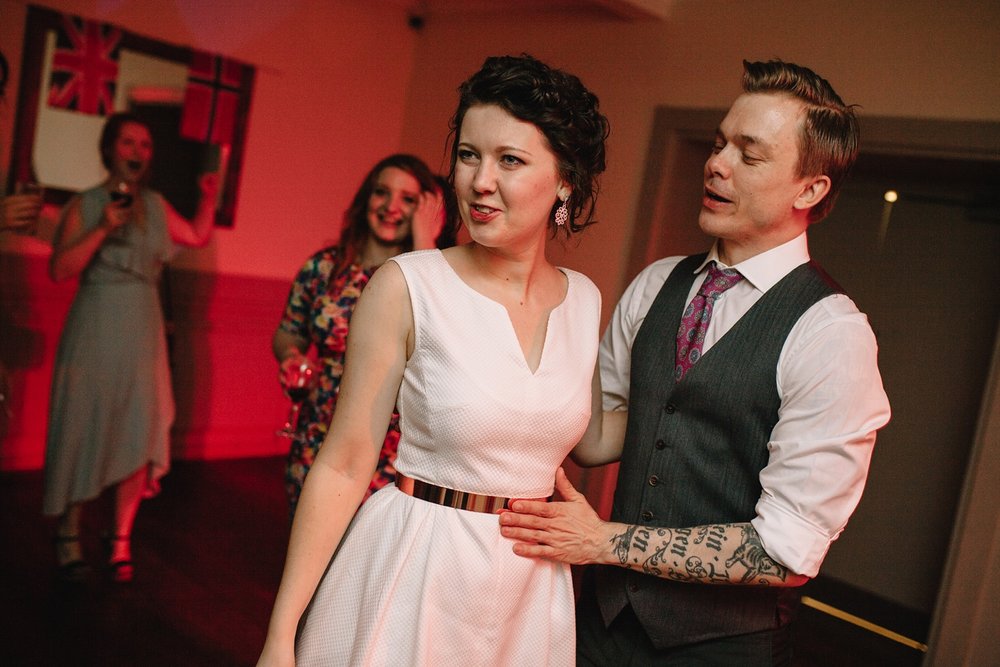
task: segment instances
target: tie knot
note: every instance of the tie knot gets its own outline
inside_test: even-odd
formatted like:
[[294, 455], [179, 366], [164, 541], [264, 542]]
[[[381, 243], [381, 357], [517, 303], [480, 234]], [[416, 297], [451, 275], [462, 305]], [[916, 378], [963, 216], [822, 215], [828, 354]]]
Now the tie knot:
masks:
[[732, 287], [742, 280], [743, 276], [735, 269], [719, 269], [713, 260], [708, 266], [708, 275], [699, 290], [698, 294], [707, 298], [714, 298]]

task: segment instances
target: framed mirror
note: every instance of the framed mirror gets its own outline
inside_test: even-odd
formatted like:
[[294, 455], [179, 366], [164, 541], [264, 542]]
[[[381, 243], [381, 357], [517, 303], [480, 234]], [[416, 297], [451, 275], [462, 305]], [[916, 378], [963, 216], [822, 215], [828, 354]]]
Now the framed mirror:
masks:
[[134, 112], [150, 125], [155, 144], [150, 187], [161, 192], [184, 217], [193, 215], [199, 195], [198, 176], [205, 171], [219, 171], [222, 184], [216, 210], [216, 226], [233, 227], [255, 68], [230, 58], [141, 36], [112, 24], [95, 21], [32, 5], [28, 7], [11, 166], [7, 191], [12, 192], [30, 182], [43, 186], [45, 202], [62, 206], [73, 194], [102, 182], [106, 174], [99, 157], [98, 140], [107, 115], [120, 111]]

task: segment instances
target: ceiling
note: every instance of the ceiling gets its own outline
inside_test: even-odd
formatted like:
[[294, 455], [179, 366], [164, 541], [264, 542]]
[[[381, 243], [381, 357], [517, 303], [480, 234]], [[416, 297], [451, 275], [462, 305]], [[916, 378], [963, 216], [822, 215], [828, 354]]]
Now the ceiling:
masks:
[[392, 0], [395, 4], [404, 8], [415, 16], [426, 17], [437, 15], [467, 15], [508, 14], [514, 11], [552, 12], [557, 11], [565, 13], [576, 12], [592, 15], [601, 15], [614, 19], [634, 21], [643, 20], [666, 20], [676, 0]]

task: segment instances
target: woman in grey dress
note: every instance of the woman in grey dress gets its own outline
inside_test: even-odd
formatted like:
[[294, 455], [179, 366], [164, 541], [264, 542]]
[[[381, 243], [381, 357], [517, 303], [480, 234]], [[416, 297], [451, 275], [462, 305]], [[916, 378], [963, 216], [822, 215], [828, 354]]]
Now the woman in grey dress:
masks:
[[212, 231], [218, 182], [217, 174], [205, 174], [200, 179], [201, 199], [193, 220], [185, 220], [160, 194], [146, 187], [153, 148], [149, 127], [132, 114], [121, 113], [110, 116], [100, 138], [100, 157], [109, 175], [104, 183], [81, 193], [68, 202], [56, 233], [49, 270], [53, 280], [60, 281], [79, 276], [80, 286], [65, 323], [56, 358], [52, 386], [45, 466], [44, 515], [59, 517], [55, 539], [58, 574], [66, 582], [81, 582], [88, 570], [80, 543], [81, 506], [114, 486], [114, 517], [106, 538], [109, 571], [116, 582], [129, 582], [133, 575], [130, 535], [141, 498], [155, 494], [158, 480], [169, 469], [169, 431], [174, 415], [163, 319], [157, 286], [164, 262], [173, 256], [175, 245], [198, 246], [206, 244]]

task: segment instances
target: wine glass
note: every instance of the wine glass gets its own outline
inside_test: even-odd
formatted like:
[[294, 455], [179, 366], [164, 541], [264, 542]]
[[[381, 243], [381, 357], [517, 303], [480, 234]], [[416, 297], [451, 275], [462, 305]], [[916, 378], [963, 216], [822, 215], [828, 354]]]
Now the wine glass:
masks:
[[44, 197], [44, 186], [34, 181], [27, 181], [19, 180], [15, 185], [15, 194], [23, 194], [36, 196], [43, 201]]
[[289, 415], [283, 427], [277, 431], [277, 435], [294, 439], [299, 435], [296, 428], [302, 403], [309, 395], [315, 385], [315, 371], [307, 359], [303, 358], [299, 364], [291, 367], [286, 374], [284, 392], [292, 402]]
[[[131, 184], [124, 180], [118, 179], [112, 187], [110, 193], [111, 200], [122, 207], [127, 208], [133, 204], [134, 200], [134, 192]], [[112, 232], [108, 234], [107, 240], [113, 243], [124, 243], [126, 238], [128, 221], [126, 223], [115, 228]]]
[[133, 203], [134, 197], [131, 185], [126, 180], [118, 180], [116, 184], [112, 189], [110, 194], [111, 200], [122, 205], [127, 208]]

